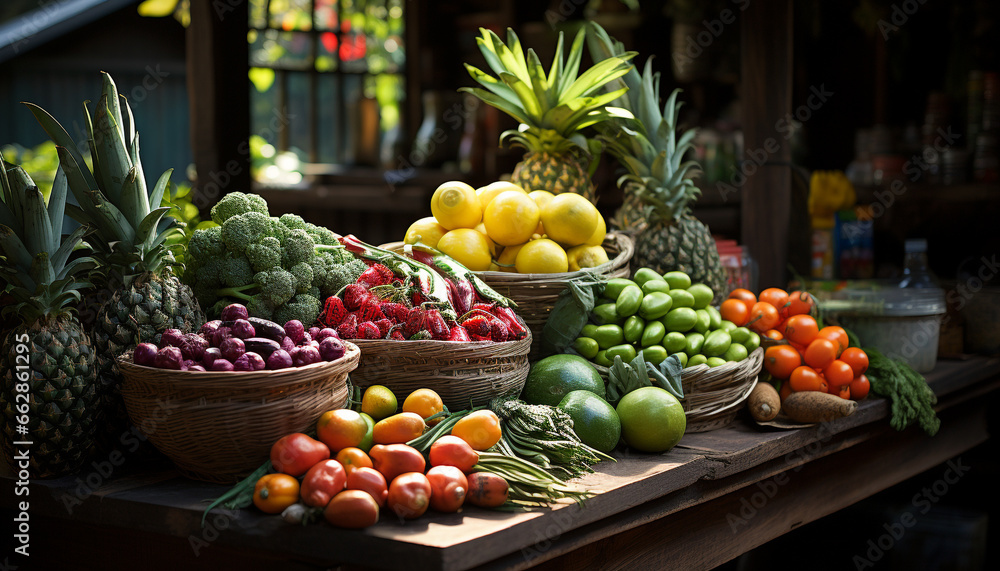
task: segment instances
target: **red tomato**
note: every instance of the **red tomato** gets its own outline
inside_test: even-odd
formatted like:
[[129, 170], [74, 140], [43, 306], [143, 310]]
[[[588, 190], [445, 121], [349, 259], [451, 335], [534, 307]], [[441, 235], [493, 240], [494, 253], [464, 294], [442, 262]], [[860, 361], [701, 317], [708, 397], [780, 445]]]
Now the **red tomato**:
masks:
[[838, 326], [828, 326], [818, 330], [817, 337], [832, 340], [837, 346], [837, 354], [839, 358], [843, 351], [849, 347], [849, 341], [845, 330]]
[[784, 334], [786, 339], [804, 346], [807, 346], [816, 338], [818, 330], [818, 325], [815, 319], [808, 315], [793, 315], [786, 320]]
[[304, 475], [300, 489], [300, 495], [304, 504], [313, 507], [325, 507], [331, 499], [345, 488], [347, 475], [342, 465], [337, 460], [329, 459], [316, 464]]
[[857, 401], [866, 398], [870, 390], [870, 382], [866, 375], [862, 374], [852, 381], [849, 386], [851, 399]]
[[812, 310], [815, 304], [814, 298], [808, 292], [800, 291], [794, 291], [789, 294], [789, 305], [786, 313], [789, 316], [805, 314], [809, 314]]
[[785, 290], [778, 288], [767, 288], [761, 292], [758, 297], [759, 301], [769, 303], [777, 309], [781, 320], [787, 318], [787, 312], [789, 304], [789, 295]]
[[358, 468], [363, 467], [373, 468], [373, 464], [369, 456], [361, 449], [353, 447], [347, 447], [338, 452], [335, 459], [343, 465], [345, 471], [348, 475]]
[[826, 392], [827, 385], [822, 376], [813, 369], [807, 366], [799, 366], [791, 374], [788, 381], [791, 387], [792, 391], [798, 392], [807, 391], [815, 391]]
[[430, 465], [435, 466], [453, 466], [465, 473], [471, 472], [479, 459], [479, 454], [463, 439], [453, 435], [444, 435], [431, 445], [429, 453]]
[[798, 352], [793, 348], [787, 345], [775, 345], [766, 349], [764, 356], [764, 367], [775, 379], [787, 379], [796, 368], [802, 365], [802, 359]]
[[736, 288], [726, 297], [729, 299], [737, 299], [743, 301], [746, 306], [750, 307], [758, 301], [757, 297], [750, 290], [743, 288]]
[[780, 319], [777, 309], [769, 303], [765, 302], [758, 302], [752, 306], [750, 313], [750, 318], [747, 326], [756, 332], [760, 333], [775, 327], [780, 323]]
[[720, 314], [723, 320], [727, 320], [739, 326], [744, 326], [749, 319], [750, 313], [750, 306], [741, 300], [731, 298], [723, 301], [720, 306]]
[[374, 445], [369, 454], [373, 463], [373, 467], [385, 477], [386, 481], [390, 482], [399, 475], [408, 472], [423, 472], [426, 466], [423, 455], [415, 449], [404, 444], [392, 444], [388, 445]]
[[399, 516], [405, 519], [414, 519], [426, 512], [429, 506], [432, 493], [431, 483], [425, 475], [419, 472], [407, 472], [393, 479], [389, 487], [387, 499], [387, 504], [390, 509]]
[[834, 360], [824, 368], [823, 374], [831, 386], [843, 386], [848, 385], [854, 380], [854, 374], [852, 369], [848, 364], [838, 360]]
[[498, 507], [506, 503], [509, 493], [509, 486], [506, 480], [497, 474], [486, 472], [476, 472], [468, 476], [469, 488], [466, 498], [469, 503], [481, 507]]
[[346, 484], [347, 490], [358, 490], [366, 492], [371, 495], [379, 507], [384, 507], [388, 493], [388, 487], [384, 476], [379, 472], [372, 468], [362, 467], [354, 469], [347, 477]]
[[784, 339], [784, 335], [776, 329], [769, 329], [762, 334], [763, 336], [773, 340], [779, 341]]
[[435, 510], [446, 513], [452, 513], [458, 511], [464, 503], [468, 490], [469, 484], [466, 476], [459, 468], [452, 466], [436, 466], [427, 471], [426, 476], [431, 485], [432, 492], [429, 506]]
[[275, 470], [296, 477], [306, 473], [311, 467], [319, 462], [330, 458], [331, 452], [327, 445], [302, 433], [293, 433], [280, 438], [272, 447], [270, 453], [270, 459]]
[[823, 369], [836, 359], [836, 348], [833, 342], [826, 339], [815, 339], [807, 346], [803, 355], [805, 363], [811, 367]]
[[324, 517], [331, 524], [337, 527], [355, 529], [360, 529], [376, 524], [379, 518], [379, 506], [376, 502], [368, 493], [358, 490], [346, 490], [341, 492], [329, 501], [324, 510]]
[[841, 353], [839, 359], [850, 365], [854, 373], [855, 377], [859, 376], [865, 373], [869, 365], [869, 359], [867, 355], [862, 349], [855, 347], [849, 347]]

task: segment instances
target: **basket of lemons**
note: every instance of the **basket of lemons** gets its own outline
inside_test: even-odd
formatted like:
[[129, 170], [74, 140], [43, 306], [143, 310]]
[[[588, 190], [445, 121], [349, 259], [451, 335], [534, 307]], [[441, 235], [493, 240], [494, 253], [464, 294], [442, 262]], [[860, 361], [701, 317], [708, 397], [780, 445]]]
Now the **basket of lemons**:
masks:
[[532, 331], [534, 340], [529, 357], [537, 355], [544, 325], [561, 292], [567, 288], [569, 281], [586, 278], [590, 273], [610, 277], [627, 277], [634, 246], [630, 237], [618, 232], [607, 233], [605, 220], [595, 206], [583, 196], [571, 193], [553, 194], [545, 190], [528, 191], [512, 183], [501, 181], [476, 189], [461, 181], [451, 181], [438, 186], [431, 199], [432, 216], [415, 221], [406, 232], [403, 242], [412, 244], [419, 242], [442, 251], [475, 272], [495, 290], [518, 303], [518, 311]]

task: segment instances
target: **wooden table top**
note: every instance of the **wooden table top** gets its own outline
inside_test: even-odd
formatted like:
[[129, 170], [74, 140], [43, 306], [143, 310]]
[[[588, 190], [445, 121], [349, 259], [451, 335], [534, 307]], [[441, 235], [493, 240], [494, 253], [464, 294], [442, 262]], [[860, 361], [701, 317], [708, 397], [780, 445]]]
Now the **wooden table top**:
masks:
[[[200, 520], [208, 499], [221, 495], [228, 487], [188, 480], [166, 465], [149, 466], [107, 479], [97, 471], [55, 480], [31, 482], [31, 515], [47, 533], [78, 530], [93, 553], [114, 553], [133, 563], [158, 552], [156, 544], [170, 545], [154, 560], [165, 565], [225, 566], [244, 557], [271, 568], [395, 568], [457, 570], [473, 568], [512, 569], [553, 565], [577, 552], [586, 553], [610, 538], [649, 533], [652, 525], [683, 526], [679, 534], [712, 531], [731, 539], [728, 549], [707, 549], [689, 562], [692, 569], [717, 565], [798, 525], [780, 518], [762, 527], [764, 519], [742, 522], [738, 507], [758, 490], [749, 486], [771, 480], [787, 490], [824, 480], [821, 474], [810, 480], [796, 476], [787, 488], [781, 478], [825, 462], [843, 463], [847, 453], [891, 454], [891, 443], [927, 451], [911, 462], [899, 461], [898, 481], [911, 471], [928, 468], [986, 439], [984, 424], [965, 412], [953, 421], [944, 418], [940, 435], [930, 439], [913, 426], [901, 434], [887, 427], [888, 400], [869, 397], [851, 417], [808, 428], [781, 431], [757, 426], [742, 417], [725, 429], [685, 435], [677, 447], [663, 455], [616, 452], [617, 461], [598, 464], [595, 472], [574, 482], [598, 493], [582, 505], [569, 504], [527, 512], [498, 512], [471, 507], [458, 514], [429, 514], [403, 524], [383, 512], [382, 522], [362, 531], [338, 530], [324, 524], [302, 527], [285, 524], [280, 517], [265, 515], [254, 509], [212, 511], [203, 529]], [[976, 397], [1000, 388], [1000, 359], [978, 357], [963, 361], [942, 361], [926, 378], [939, 397], [939, 410], [982, 404]], [[0, 508], [14, 508], [13, 482], [7, 477], [0, 491]], [[809, 522], [840, 508], [833, 504], [804, 511], [800, 519]], [[112, 538], [131, 536], [148, 546], [130, 551]], [[35, 541], [77, 549], [81, 545], [39, 536]], [[718, 512], [707, 525], [703, 516], [730, 500], [729, 512]], [[872, 483], [865, 492], [868, 496], [893, 483], [887, 480], [884, 484]], [[742, 535], [743, 525], [758, 531]], [[239, 568], [256, 568], [244, 561]]]

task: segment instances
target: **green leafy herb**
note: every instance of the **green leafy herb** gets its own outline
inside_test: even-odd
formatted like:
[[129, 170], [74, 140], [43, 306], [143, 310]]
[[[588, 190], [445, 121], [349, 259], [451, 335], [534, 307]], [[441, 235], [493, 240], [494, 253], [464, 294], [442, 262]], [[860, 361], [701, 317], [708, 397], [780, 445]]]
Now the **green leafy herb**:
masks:
[[682, 399], [684, 395], [681, 380], [681, 375], [683, 368], [678, 358], [672, 355], [655, 367], [646, 361], [641, 350], [638, 355], [628, 364], [624, 363], [620, 356], [616, 356], [613, 364], [609, 371], [609, 378], [607, 386], [608, 402], [614, 406], [627, 394], [639, 388], [650, 386], [657, 386], [666, 390], [678, 399]]
[[891, 400], [891, 412], [890, 425], [897, 430], [903, 430], [915, 422], [930, 436], [936, 434], [941, 425], [933, 408], [937, 401], [937, 397], [927, 384], [925, 378], [901, 360], [889, 358], [873, 347], [863, 348], [869, 359], [869, 367], [866, 374], [871, 384], [872, 391]]
[[566, 289], [562, 292], [550, 313], [542, 332], [541, 350], [543, 355], [563, 353], [570, 347], [586, 323], [599, 295], [603, 290], [606, 280], [603, 276], [587, 272], [581, 278], [569, 281]]

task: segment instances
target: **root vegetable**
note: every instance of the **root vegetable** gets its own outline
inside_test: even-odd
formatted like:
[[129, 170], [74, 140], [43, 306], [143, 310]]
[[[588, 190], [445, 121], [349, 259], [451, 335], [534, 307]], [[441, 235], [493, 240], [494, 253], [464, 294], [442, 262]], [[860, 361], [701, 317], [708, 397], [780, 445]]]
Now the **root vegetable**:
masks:
[[766, 382], [758, 382], [749, 396], [748, 401], [748, 407], [752, 417], [759, 422], [767, 422], [772, 420], [779, 414], [781, 403], [778, 393], [770, 383]]
[[782, 409], [788, 417], [797, 422], [810, 423], [825, 422], [848, 416], [854, 413], [857, 407], [857, 403], [831, 394], [814, 391], [804, 391], [790, 394], [782, 403]]

